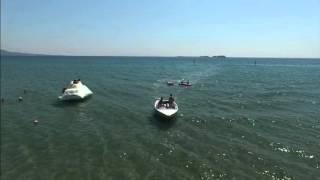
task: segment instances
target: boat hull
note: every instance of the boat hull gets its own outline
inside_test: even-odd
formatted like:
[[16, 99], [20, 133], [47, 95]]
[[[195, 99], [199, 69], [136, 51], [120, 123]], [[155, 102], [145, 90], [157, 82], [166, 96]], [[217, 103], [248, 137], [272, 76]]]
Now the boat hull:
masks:
[[183, 86], [188, 87], [193, 86], [191, 84], [181, 83], [179, 83], [179, 86]]
[[58, 99], [62, 100], [63, 101], [72, 101], [83, 100], [91, 96], [93, 94], [88, 94], [85, 96], [81, 96], [77, 94], [72, 94], [74, 95], [63, 95], [58, 97]]

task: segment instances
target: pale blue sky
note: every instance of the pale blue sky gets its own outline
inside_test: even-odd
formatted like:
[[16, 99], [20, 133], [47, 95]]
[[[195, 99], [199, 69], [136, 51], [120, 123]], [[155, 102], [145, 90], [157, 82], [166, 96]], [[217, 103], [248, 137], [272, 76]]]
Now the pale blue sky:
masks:
[[218, 55], [256, 57], [320, 57], [320, 0], [207, 0], [80, 0], [1, 0], [1, 48], [9, 50], [36, 53], [75, 55], [123, 55], [146, 56], [179, 56]]

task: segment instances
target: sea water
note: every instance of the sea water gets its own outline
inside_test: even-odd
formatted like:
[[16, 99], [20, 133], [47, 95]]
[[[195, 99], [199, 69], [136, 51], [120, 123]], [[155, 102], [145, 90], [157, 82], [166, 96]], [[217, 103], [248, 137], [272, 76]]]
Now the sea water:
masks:
[[[1, 57], [1, 126], [1, 179], [126, 179], [315, 179], [320, 177], [320, 59], [310, 59], [208, 58], [184, 57], [95, 57], [31, 56], [27, 57]], [[93, 92], [93, 96], [86, 101], [71, 103], [58, 102], [57, 98], [63, 89], [71, 80], [80, 78]], [[167, 97], [172, 93], [175, 97], [180, 109], [175, 119], [167, 121], [156, 116], [153, 109], [154, 100], [160, 96]], [[166, 81], [178, 82], [182, 79], [188, 80], [192, 83], [192, 87], [167, 86]], [[23, 97], [23, 102], [18, 101], [19, 96]], [[38, 120], [39, 124], [34, 124], [33, 120]]]

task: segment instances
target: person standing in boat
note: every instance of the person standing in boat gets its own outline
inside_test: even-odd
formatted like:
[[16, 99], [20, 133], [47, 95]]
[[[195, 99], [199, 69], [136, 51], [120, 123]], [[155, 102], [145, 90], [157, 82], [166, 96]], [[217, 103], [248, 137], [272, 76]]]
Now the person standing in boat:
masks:
[[76, 80], [73, 80], [73, 84], [78, 84], [79, 81], [80, 83], [80, 79]]
[[169, 108], [175, 108], [174, 105], [174, 99], [171, 93], [168, 101], [169, 101]]
[[158, 108], [160, 108], [163, 104], [163, 97], [160, 97], [160, 99], [158, 103]]

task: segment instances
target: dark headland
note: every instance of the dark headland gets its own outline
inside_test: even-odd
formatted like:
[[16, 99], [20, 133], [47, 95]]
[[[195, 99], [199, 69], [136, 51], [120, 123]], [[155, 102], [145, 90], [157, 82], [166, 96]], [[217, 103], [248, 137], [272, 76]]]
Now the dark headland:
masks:
[[9, 51], [1, 49], [0, 52], [2, 57], [3, 56], [49, 56], [51, 55], [41, 54], [25, 53], [21, 52], [17, 52]]

